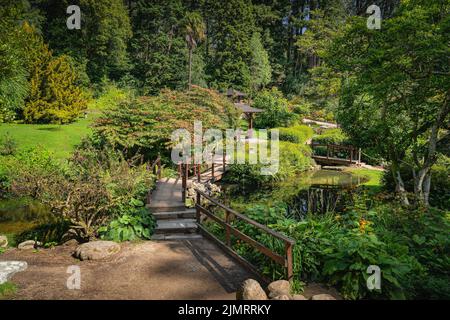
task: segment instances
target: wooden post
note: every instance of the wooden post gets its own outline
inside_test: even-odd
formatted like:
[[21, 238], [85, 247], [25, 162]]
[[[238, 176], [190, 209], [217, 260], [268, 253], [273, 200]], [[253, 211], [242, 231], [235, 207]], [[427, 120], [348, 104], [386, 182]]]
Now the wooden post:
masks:
[[359, 148], [358, 153], [358, 165], [361, 165], [361, 148]]
[[223, 151], [223, 173], [225, 173], [226, 163], [226, 154], [224, 149]]
[[183, 164], [182, 167], [182, 201], [184, 204], [186, 200], [186, 196], [187, 180], [187, 164]]
[[196, 199], [196, 219], [198, 224], [200, 224], [200, 210], [199, 206], [201, 205], [201, 196], [199, 192], [197, 192]]
[[229, 226], [228, 225], [230, 222], [230, 216], [228, 211], [226, 211], [225, 214], [225, 222], [227, 223], [226, 230], [226, 243], [228, 247], [231, 247], [231, 231]]
[[292, 249], [292, 244], [288, 242], [285, 243], [286, 259], [286, 270], [287, 274], [286, 274], [288, 282], [292, 282], [293, 278], [293, 268]]
[[211, 180], [213, 182], [215, 182], [215, 166], [214, 159], [213, 157], [212, 168], [212, 172], [211, 170], [212, 175]]
[[197, 178], [198, 182], [201, 182], [201, 164], [197, 164]]

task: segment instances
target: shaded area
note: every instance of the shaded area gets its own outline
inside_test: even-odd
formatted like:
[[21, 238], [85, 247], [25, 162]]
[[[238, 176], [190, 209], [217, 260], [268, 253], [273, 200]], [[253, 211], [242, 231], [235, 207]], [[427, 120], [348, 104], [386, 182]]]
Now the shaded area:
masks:
[[[101, 261], [85, 261], [81, 262], [72, 258], [71, 254], [74, 250], [75, 246], [60, 246], [53, 249], [42, 250], [37, 253], [29, 251], [10, 250], [0, 256], [0, 261], [11, 260], [17, 260], [26, 261], [29, 266], [26, 271], [14, 275], [11, 281], [17, 284], [18, 290], [15, 299], [198, 299], [235, 299], [235, 291], [242, 282], [251, 276], [245, 269], [227, 256], [215, 245], [204, 239], [193, 241], [176, 241], [129, 243], [123, 243], [121, 252], [111, 258]], [[66, 269], [73, 264], [79, 266], [81, 271], [81, 290], [69, 290], [66, 286], [66, 282], [69, 276]]]

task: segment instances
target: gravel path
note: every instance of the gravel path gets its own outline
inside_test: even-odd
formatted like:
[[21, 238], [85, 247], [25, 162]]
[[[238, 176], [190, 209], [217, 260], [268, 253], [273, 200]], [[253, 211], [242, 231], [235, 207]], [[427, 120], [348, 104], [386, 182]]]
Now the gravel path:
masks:
[[[120, 252], [113, 257], [100, 261], [80, 261], [72, 257], [75, 246], [61, 246], [51, 249], [44, 249], [37, 252], [12, 249], [0, 255], [0, 261], [15, 260], [25, 261], [29, 264], [27, 270], [14, 275], [11, 279], [19, 288], [13, 299], [190, 299], [235, 299], [235, 291], [244, 280], [253, 276], [227, 256], [215, 245], [204, 239], [198, 240], [165, 242], [150, 241], [138, 243], [124, 243]], [[67, 272], [69, 267], [74, 265], [80, 267], [81, 275], [81, 290], [68, 290], [66, 283], [71, 274]]]

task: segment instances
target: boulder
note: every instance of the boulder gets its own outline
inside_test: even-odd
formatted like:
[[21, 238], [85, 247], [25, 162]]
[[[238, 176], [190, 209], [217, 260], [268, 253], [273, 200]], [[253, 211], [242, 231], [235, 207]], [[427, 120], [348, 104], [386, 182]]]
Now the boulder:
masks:
[[120, 250], [120, 245], [114, 242], [110, 241], [94, 241], [79, 245], [76, 249], [74, 255], [81, 260], [97, 260], [104, 259], [118, 253]]
[[291, 300], [291, 297], [288, 295], [281, 295], [277, 296], [271, 299], [274, 300]]
[[0, 248], [6, 248], [8, 245], [8, 240], [6, 236], [0, 235]]
[[328, 294], [319, 294], [312, 296], [311, 300], [337, 300], [334, 297]]
[[269, 297], [272, 298], [279, 296], [286, 295], [290, 296], [290, 284], [288, 281], [284, 280], [279, 280], [273, 282], [269, 284], [268, 288], [267, 288], [269, 292]]
[[36, 249], [40, 246], [42, 246], [42, 243], [34, 240], [28, 240], [19, 244], [18, 247], [19, 250], [29, 250]]
[[27, 267], [27, 263], [23, 261], [0, 261], [0, 284], [2, 284], [6, 282], [13, 275], [18, 272], [24, 271]]
[[298, 294], [296, 294], [292, 296], [292, 300], [308, 300], [305, 296]]
[[265, 292], [257, 281], [252, 279], [248, 279], [244, 281], [242, 285], [237, 292], [236, 295], [237, 300], [268, 300], [267, 296]]

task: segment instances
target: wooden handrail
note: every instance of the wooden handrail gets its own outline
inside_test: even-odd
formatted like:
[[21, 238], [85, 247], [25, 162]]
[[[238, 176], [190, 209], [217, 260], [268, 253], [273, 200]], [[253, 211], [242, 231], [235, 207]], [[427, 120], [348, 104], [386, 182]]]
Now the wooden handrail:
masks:
[[[232, 249], [231, 239], [231, 235], [233, 235], [254, 248], [278, 264], [283, 266], [286, 270], [286, 276], [289, 281], [293, 279], [292, 248], [295, 243], [295, 240], [271, 229], [251, 219], [244, 215], [237, 212], [221, 203], [198, 189], [195, 190], [197, 194], [196, 209], [196, 215], [198, 224], [204, 232], [208, 232], [203, 228], [201, 226], [201, 214], [205, 215], [220, 225], [225, 228], [226, 235], [226, 242], [224, 243], [213, 237], [212, 238], [230, 250], [236, 255], [238, 254]], [[285, 255], [283, 256], [273, 251], [231, 225], [230, 221], [231, 215], [259, 229], [277, 239], [282, 240], [285, 244]], [[218, 217], [212, 212], [201, 205], [201, 198], [203, 197], [213, 204], [225, 210], [225, 220]]]

